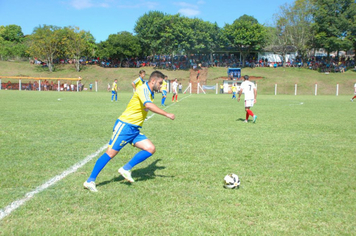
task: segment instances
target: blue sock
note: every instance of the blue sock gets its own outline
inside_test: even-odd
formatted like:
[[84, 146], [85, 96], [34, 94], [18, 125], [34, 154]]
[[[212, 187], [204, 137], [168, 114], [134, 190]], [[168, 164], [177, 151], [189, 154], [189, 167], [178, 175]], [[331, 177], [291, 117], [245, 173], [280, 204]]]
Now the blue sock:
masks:
[[117, 93], [115, 96], [115, 100], [117, 101]]
[[164, 104], [166, 99], [166, 97], [163, 97], [162, 100], [163, 101], [162, 104]]
[[152, 155], [150, 152], [143, 150], [139, 152], [122, 168], [125, 170], [130, 170], [136, 165], [142, 162]]
[[106, 153], [104, 153], [97, 161], [89, 178], [88, 178], [87, 182], [95, 181], [97, 177], [100, 172], [111, 159], [109, 155]]

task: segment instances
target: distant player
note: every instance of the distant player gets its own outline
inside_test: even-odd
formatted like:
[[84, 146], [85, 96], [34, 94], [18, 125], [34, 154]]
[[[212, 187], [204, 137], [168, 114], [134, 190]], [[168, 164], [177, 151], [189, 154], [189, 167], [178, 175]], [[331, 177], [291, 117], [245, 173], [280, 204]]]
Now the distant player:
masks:
[[118, 90], [117, 83], [117, 79], [115, 79], [112, 85], [112, 97], [111, 99], [112, 103], [115, 95], [115, 101], [117, 101], [117, 94]]
[[144, 80], [143, 80], [145, 76], [146, 72], [144, 70], [140, 70], [139, 73], [139, 77], [135, 80], [132, 82], [132, 86], [134, 90], [135, 92], [136, 90], [139, 86], [140, 86], [144, 84]]
[[234, 83], [231, 88], [232, 90], [232, 95], [233, 93], [232, 98], [232, 99], [236, 99], [237, 87], [236, 83], [235, 85]]
[[354, 85], [354, 98], [353, 96], [351, 100], [353, 103], [353, 101], [356, 97], [356, 82]]
[[162, 83], [161, 90], [162, 93], [161, 106], [165, 106], [165, 102], [167, 95], [167, 78], [168, 78], [166, 75]]
[[246, 118], [245, 121], [247, 124], [249, 116], [252, 116], [253, 118], [253, 122], [255, 123], [257, 119], [257, 116], [249, 109], [256, 103], [257, 91], [255, 84], [250, 81], [249, 82], [249, 77], [250, 76], [246, 75], [244, 77], [244, 82], [241, 83], [240, 92], [239, 90], [238, 103], [240, 100], [241, 94], [244, 93], [245, 103]]
[[113, 129], [113, 133], [109, 143], [107, 151], [97, 160], [90, 176], [83, 184], [85, 188], [93, 192], [97, 192], [95, 181], [98, 175], [110, 160], [115, 157], [124, 146], [129, 143], [138, 148], [141, 149], [130, 161], [117, 171], [129, 182], [135, 182], [131, 175], [131, 169], [151, 156], [155, 153], [155, 145], [143, 134], [140, 131], [149, 110], [173, 120], [175, 119], [175, 115], [171, 113], [168, 113], [156, 106], [152, 101], [155, 92], [160, 90], [164, 76], [160, 71], [153, 71], [149, 78], [148, 83], [138, 87], [125, 110], [119, 118], [117, 119]]
[[174, 102], [174, 98], [176, 102], [178, 102], [178, 98], [177, 100], [178, 94], [178, 85], [177, 80], [176, 78], [172, 84], [172, 88], [173, 92], [172, 102]]

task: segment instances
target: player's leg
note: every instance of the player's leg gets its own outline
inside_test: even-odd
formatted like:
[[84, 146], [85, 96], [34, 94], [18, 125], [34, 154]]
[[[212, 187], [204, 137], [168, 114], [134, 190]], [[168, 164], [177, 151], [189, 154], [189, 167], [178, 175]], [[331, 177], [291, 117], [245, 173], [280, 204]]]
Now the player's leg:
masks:
[[84, 183], [84, 187], [88, 189], [93, 192], [97, 192], [95, 181], [98, 175], [101, 171], [111, 159], [115, 157], [118, 153], [126, 144], [131, 142], [134, 138], [135, 136], [131, 135], [127, 135], [127, 129], [129, 129], [129, 127], [123, 123], [118, 120], [117, 120], [114, 126], [113, 133], [111, 140], [109, 142], [109, 146], [106, 152], [99, 158], [95, 164], [90, 176]]
[[118, 94], [119, 93], [115, 92], [115, 100], [117, 101]]
[[112, 95], [111, 100], [113, 103], [114, 96], [114, 92], [112, 90]]
[[178, 94], [177, 92], [175, 98], [176, 102], [178, 102]]
[[131, 169], [138, 164], [142, 162], [151, 156], [155, 153], [155, 147], [151, 141], [144, 135], [140, 134], [134, 141], [134, 146], [140, 149], [141, 149], [131, 160], [118, 170], [118, 171], [124, 178], [130, 182], [134, 182], [134, 180], [131, 176]]
[[162, 96], [161, 105], [164, 106], [165, 106], [165, 102], [167, 93], [166, 90], [163, 90], [162, 92]]
[[173, 92], [172, 102], [174, 102], [175, 96], [175, 92]]
[[352, 96], [351, 102], [352, 101], [356, 98], [356, 94], [353, 98]]

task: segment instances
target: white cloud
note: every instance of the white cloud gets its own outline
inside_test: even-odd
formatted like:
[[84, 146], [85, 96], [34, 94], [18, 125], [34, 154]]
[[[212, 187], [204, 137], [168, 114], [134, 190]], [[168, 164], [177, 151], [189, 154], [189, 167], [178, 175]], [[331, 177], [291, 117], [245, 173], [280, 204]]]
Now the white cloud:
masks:
[[184, 2], [175, 2], [174, 5], [175, 5], [186, 8], [193, 8], [197, 9], [198, 7], [197, 5]]
[[71, 0], [70, 3], [71, 6], [77, 9], [81, 9], [93, 7], [94, 6], [91, 2], [91, 0]]
[[200, 0], [196, 3], [199, 5], [202, 5], [206, 3], [204, 2], [206, 1]]
[[195, 9], [187, 8], [183, 8], [178, 11], [178, 12], [183, 15], [190, 17], [196, 16], [200, 14], [200, 11]]
[[156, 9], [159, 5], [159, 3], [150, 1], [141, 1], [139, 2], [131, 2], [118, 5], [119, 8], [146, 8], [151, 9], [149, 10]]
[[105, 1], [100, 3], [94, 3], [94, 1], [92, 0], [70, 0], [68, 4], [75, 8], [79, 10], [82, 9], [96, 7], [101, 7], [106, 8], [110, 7], [109, 1]]

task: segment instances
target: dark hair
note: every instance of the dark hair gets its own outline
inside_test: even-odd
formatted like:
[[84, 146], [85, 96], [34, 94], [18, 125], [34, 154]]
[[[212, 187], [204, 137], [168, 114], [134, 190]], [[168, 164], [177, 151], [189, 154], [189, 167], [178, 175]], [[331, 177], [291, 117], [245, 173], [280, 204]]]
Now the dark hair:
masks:
[[248, 74], [247, 76], [246, 74], [244, 77], [245, 80], [248, 80], [249, 78]]
[[140, 69], [139, 74], [144, 73], [145, 73], [145, 70], [141, 70]]
[[149, 79], [150, 82], [151, 80], [151, 78], [160, 78], [164, 79], [165, 76], [162, 72], [158, 71], [153, 71], [150, 76]]

